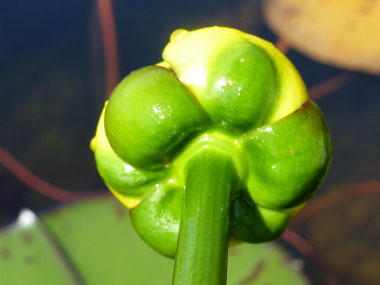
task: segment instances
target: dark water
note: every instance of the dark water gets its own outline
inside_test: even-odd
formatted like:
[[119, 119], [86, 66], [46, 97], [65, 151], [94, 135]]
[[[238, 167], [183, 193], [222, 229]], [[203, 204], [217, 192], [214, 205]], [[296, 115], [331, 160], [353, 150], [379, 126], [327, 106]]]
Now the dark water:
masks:
[[[103, 54], [99, 22], [94, 1], [76, 0], [36, 1], [16, 0], [2, 2], [0, 10], [0, 144], [37, 175], [57, 186], [75, 191], [80, 190], [105, 188], [97, 173], [89, 146], [104, 99], [105, 88]], [[118, 41], [120, 72], [123, 77], [134, 69], [161, 61], [161, 52], [173, 30], [180, 28], [193, 29], [211, 25], [231, 26], [273, 41], [278, 39], [263, 22], [259, 1], [144, 1], [114, 1], [115, 17]], [[349, 83], [338, 90], [317, 101], [324, 113], [331, 132], [334, 149], [334, 156], [329, 175], [317, 195], [319, 197], [334, 191], [342, 191], [358, 183], [380, 179], [380, 77], [355, 72]], [[296, 230], [313, 243], [327, 263], [343, 282], [351, 280], [349, 284], [365, 281], [371, 284], [380, 280], [379, 274], [375, 269], [380, 267], [380, 226], [379, 195], [364, 195], [346, 199], [328, 208], [306, 223], [297, 226]], [[15, 219], [21, 208], [27, 207], [39, 213], [49, 210], [59, 204], [33, 191], [0, 166], [0, 224], [4, 225]], [[340, 74], [342, 70], [318, 63], [291, 49], [288, 55], [298, 69], [309, 87]], [[367, 268], [357, 271], [359, 259], [361, 264], [368, 263]], [[360, 248], [350, 255], [350, 248]], [[343, 242], [348, 243], [344, 249], [340, 247]], [[355, 223], [358, 216], [362, 219]]]

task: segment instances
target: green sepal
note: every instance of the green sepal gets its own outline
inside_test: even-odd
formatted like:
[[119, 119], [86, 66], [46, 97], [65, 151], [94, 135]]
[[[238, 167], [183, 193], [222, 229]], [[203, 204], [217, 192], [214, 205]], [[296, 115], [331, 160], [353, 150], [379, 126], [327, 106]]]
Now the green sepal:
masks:
[[243, 143], [246, 151], [249, 170], [249, 177], [247, 183], [248, 190], [254, 202], [264, 207], [269, 208], [281, 209], [294, 207], [308, 200], [324, 179], [330, 164], [332, 148], [330, 136], [322, 113], [315, 103], [308, 101], [298, 110], [273, 124], [264, 126], [246, 135]]
[[183, 188], [169, 182], [161, 184], [157, 184], [154, 190], [135, 208], [131, 212], [131, 218], [134, 226], [137, 232], [146, 243], [159, 252], [168, 257], [174, 258], [176, 251], [181, 213], [182, 206]]
[[148, 170], [165, 167], [166, 161], [170, 159], [172, 153], [179, 144], [192, 134], [208, 126], [208, 117], [198, 103], [178, 80], [173, 72], [165, 68], [156, 66], [148, 66], [131, 73], [115, 89], [110, 98], [105, 115], [105, 128], [108, 139], [115, 152], [125, 161], [135, 167]]
[[217, 126], [238, 132], [244, 131], [255, 128], [262, 125], [268, 115], [276, 95], [276, 75], [273, 64], [265, 51], [261, 48], [240, 37], [221, 50], [209, 66], [209, 71], [205, 93], [195, 95], [204, 107]]
[[232, 240], [242, 241], [252, 243], [258, 243], [271, 241], [279, 238], [294, 215], [298, 212], [299, 208], [280, 210], [268, 209], [257, 205], [246, 195], [241, 195], [231, 202], [232, 204], [231, 213], [230, 232]]
[[95, 158], [98, 171], [100, 175], [107, 185], [108, 185], [114, 190], [124, 195], [139, 196], [146, 192], [146, 186], [152, 182], [166, 175], [166, 170], [153, 172], [136, 169], [123, 161], [115, 154], [108, 153], [97, 151], [95, 154]]
[[104, 182], [114, 190], [123, 195], [138, 196], [142, 196], [147, 190], [146, 185], [166, 175], [167, 171], [166, 169], [159, 171], [147, 171], [136, 169], [121, 159], [113, 150], [108, 141], [104, 128], [104, 114], [105, 106], [100, 117], [95, 137], [92, 142], [92, 147], [94, 151], [97, 169]]

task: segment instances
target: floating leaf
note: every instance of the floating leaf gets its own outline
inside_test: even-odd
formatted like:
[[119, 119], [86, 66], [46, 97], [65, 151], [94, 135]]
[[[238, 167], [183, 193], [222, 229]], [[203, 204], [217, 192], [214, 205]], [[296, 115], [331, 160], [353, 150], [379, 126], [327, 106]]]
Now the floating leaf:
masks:
[[[128, 211], [118, 202], [111, 198], [98, 198], [67, 206], [44, 215], [40, 219], [32, 220], [27, 224], [19, 222], [3, 230], [0, 234], [0, 284], [108, 284], [170, 284], [174, 264], [173, 260], [163, 257], [147, 246], [136, 234], [130, 221]], [[291, 257], [276, 243], [253, 245], [245, 244], [230, 249], [229, 260], [228, 284], [308, 284], [307, 280], [302, 273], [291, 267]]]
[[377, 74], [380, 74], [380, 0], [369, 0], [365, 1], [361, 0], [327, 0], [323, 1], [317, 0], [266, 0], [264, 7], [264, 12], [267, 23], [279, 36], [287, 41], [296, 49], [321, 62], [345, 68]]

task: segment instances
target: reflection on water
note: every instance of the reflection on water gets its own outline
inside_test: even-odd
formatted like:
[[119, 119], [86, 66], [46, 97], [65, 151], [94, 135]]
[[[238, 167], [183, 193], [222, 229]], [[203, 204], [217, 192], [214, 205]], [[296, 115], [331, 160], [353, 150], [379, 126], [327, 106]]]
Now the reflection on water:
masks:
[[[52, 1], [43, 3], [22, 0], [8, 3], [0, 10], [1, 31], [0, 76], [0, 144], [34, 172], [48, 181], [65, 189], [79, 190], [105, 188], [98, 176], [89, 146], [104, 99], [104, 69], [100, 31], [94, 1]], [[171, 32], [178, 28], [193, 29], [209, 25], [231, 26], [273, 41], [277, 39], [262, 22], [259, 3], [254, 1], [179, 1], [171, 3], [144, 0], [131, 3], [114, 0], [120, 67], [122, 76], [139, 67], [161, 61], [160, 53]], [[316, 196], [321, 197], [335, 191], [343, 192], [358, 183], [380, 179], [380, 128], [380, 82], [379, 77], [362, 74], [354, 74], [350, 82], [338, 90], [319, 100], [318, 104], [325, 114], [332, 136], [334, 152], [330, 173]], [[374, 194], [348, 195], [320, 211], [309, 219], [294, 226], [295, 230], [307, 239], [315, 248], [320, 257], [343, 284], [374, 284], [380, 281], [380, 244], [379, 194]], [[15, 219], [21, 208], [28, 207], [38, 212], [45, 211], [58, 204], [29, 189], [6, 170], [0, 167], [0, 224], [5, 224]], [[340, 74], [341, 70], [317, 63], [290, 49], [288, 55], [300, 72], [309, 87]]]

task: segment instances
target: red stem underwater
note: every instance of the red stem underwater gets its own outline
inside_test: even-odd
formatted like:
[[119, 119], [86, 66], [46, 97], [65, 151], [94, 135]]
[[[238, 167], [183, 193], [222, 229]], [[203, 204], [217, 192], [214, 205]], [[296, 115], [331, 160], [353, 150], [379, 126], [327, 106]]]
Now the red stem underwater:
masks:
[[353, 75], [352, 73], [347, 72], [343, 72], [343, 73], [335, 77], [328, 80], [322, 82], [310, 88], [309, 89], [308, 91], [310, 99], [315, 100], [317, 100], [332, 93], [340, 88], [352, 79]]
[[289, 51], [290, 47], [289, 43], [284, 39], [282, 38], [278, 38], [277, 42], [275, 44], [276, 48], [280, 50], [281, 52], [285, 54]]
[[281, 238], [293, 246], [303, 255], [307, 257], [309, 257], [315, 254], [315, 251], [311, 244], [310, 244], [303, 238], [302, 237], [292, 230], [288, 228], [285, 231], [282, 235]]
[[108, 98], [119, 81], [118, 51], [117, 46], [117, 38], [115, 28], [115, 23], [113, 11], [112, 0], [96, 0], [101, 29], [103, 46], [104, 52], [105, 72], [106, 78], [106, 98]]
[[[92, 190], [88, 191], [74, 192], [57, 187], [38, 177], [19, 162], [0, 145], [0, 163], [20, 180], [34, 190], [51, 199], [59, 201], [75, 201], [104, 194], [105, 192], [101, 190]], [[110, 95], [114, 87], [118, 84], [119, 78], [118, 53], [117, 48], [117, 39], [115, 29], [115, 22], [113, 12], [112, 0], [96, 0], [101, 30], [104, 53], [106, 82], [106, 99]]]
[[103, 194], [105, 191], [97, 190], [81, 192], [74, 192], [61, 189], [41, 179], [34, 174], [20, 163], [2, 147], [0, 145], [0, 165], [2, 165], [18, 178], [21, 181], [27, 185], [34, 190], [38, 192], [51, 199], [59, 201], [74, 201], [96, 195]]
[[310, 243], [294, 231], [288, 228], [282, 235], [281, 238], [289, 244], [298, 250], [301, 254], [309, 259], [314, 261], [314, 263], [318, 266], [319, 270], [324, 276], [326, 285], [338, 285], [339, 283], [338, 278], [330, 272], [327, 267], [317, 254], [317, 252]]
[[296, 225], [304, 221], [313, 216], [324, 209], [329, 207], [340, 202], [345, 199], [349, 196], [356, 196], [376, 194], [380, 194], [380, 180], [365, 182], [349, 186], [346, 190], [330, 192], [317, 199], [310, 201], [304, 209], [294, 218], [292, 222], [292, 226]]

